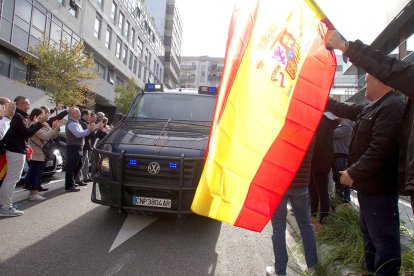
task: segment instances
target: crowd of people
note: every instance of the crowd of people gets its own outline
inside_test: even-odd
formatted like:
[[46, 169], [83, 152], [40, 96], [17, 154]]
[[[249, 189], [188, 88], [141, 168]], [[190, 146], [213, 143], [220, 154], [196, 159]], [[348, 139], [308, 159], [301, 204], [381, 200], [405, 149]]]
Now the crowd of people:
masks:
[[[365, 96], [370, 103], [349, 105], [330, 99], [315, 135], [295, 178], [283, 197], [272, 218], [275, 264], [266, 268], [267, 275], [286, 275], [288, 258], [285, 239], [287, 202], [291, 203], [301, 234], [307, 266], [311, 268], [318, 263], [316, 244], [314, 235], [315, 225], [322, 225], [329, 214], [330, 206], [328, 190], [329, 174], [331, 170], [335, 184], [335, 192], [342, 202], [350, 202], [350, 189], [356, 190], [360, 211], [360, 229], [362, 233], [366, 270], [377, 275], [398, 275], [401, 263], [400, 228], [398, 205], [399, 195], [409, 195], [413, 206], [414, 198], [414, 65], [387, 56], [379, 51], [374, 50], [360, 41], [348, 42], [336, 31], [327, 31], [326, 44], [345, 53], [354, 65], [367, 71]], [[41, 201], [46, 198], [39, 193], [48, 189], [41, 187], [41, 178], [47, 157], [44, 150], [46, 143], [57, 136], [64, 122], [63, 118], [68, 115], [65, 129], [67, 158], [64, 191], [69, 192], [79, 192], [78, 186], [87, 186], [91, 179], [89, 172], [91, 150], [96, 139], [102, 139], [111, 128], [107, 126], [107, 119], [101, 111], [96, 114], [87, 109], [81, 110], [75, 106], [63, 111], [60, 106], [55, 107], [57, 115], [52, 117], [47, 107], [34, 108], [29, 115], [30, 103], [26, 97], [17, 96], [12, 103], [8, 98], [0, 97], [0, 165], [0, 178], [4, 177], [0, 190], [0, 216], [21, 216], [24, 212], [13, 207], [12, 197], [15, 186], [21, 177], [25, 159], [30, 165], [25, 181], [30, 192], [28, 200]], [[406, 100], [395, 89], [406, 95]]]
[[[108, 124], [108, 120], [103, 112], [95, 113], [87, 109], [80, 110], [75, 105], [65, 110], [61, 104], [51, 110], [44, 106], [37, 108], [33, 108], [29, 115], [30, 105], [29, 99], [23, 96], [17, 96], [12, 103], [8, 98], [0, 97], [0, 177], [2, 181], [0, 189], [0, 216], [9, 217], [24, 215], [23, 211], [17, 209], [13, 206], [12, 197], [16, 184], [21, 178], [26, 159], [29, 167], [25, 179], [25, 186], [29, 191], [29, 201], [42, 201], [47, 199], [40, 193], [49, 190], [40, 185], [46, 162], [49, 158], [50, 153], [47, 149], [50, 142], [58, 136], [64, 123], [64, 117], [69, 116], [65, 125], [66, 147], [66, 159], [65, 192], [76, 192], [80, 190], [77, 186], [87, 186], [91, 179], [89, 172], [92, 146], [96, 140], [101, 139], [112, 129]], [[50, 116], [55, 110], [58, 115]]]
[[[266, 268], [266, 275], [286, 275], [288, 259], [286, 251], [285, 231], [286, 227], [286, 202], [290, 201], [301, 235], [307, 267], [314, 267], [318, 263], [315, 238], [312, 224], [323, 224], [329, 213], [329, 196], [327, 190], [327, 174], [331, 168], [335, 187], [335, 192], [342, 202], [350, 202], [350, 189], [357, 191], [360, 230], [362, 234], [366, 271], [379, 276], [394, 276], [399, 274], [401, 264], [400, 225], [398, 205], [399, 195], [410, 196], [412, 208], [414, 213], [414, 65], [388, 56], [359, 41], [347, 42], [336, 30], [329, 30], [325, 38], [326, 45], [331, 48], [341, 50], [355, 66], [362, 68], [367, 72], [366, 79], [365, 96], [369, 103], [350, 105], [329, 99], [325, 112], [312, 143], [292, 184], [283, 197], [272, 218], [273, 232], [272, 238], [275, 255], [275, 264]], [[309, 197], [311, 207], [309, 211]], [[323, 146], [317, 147], [320, 142]]]

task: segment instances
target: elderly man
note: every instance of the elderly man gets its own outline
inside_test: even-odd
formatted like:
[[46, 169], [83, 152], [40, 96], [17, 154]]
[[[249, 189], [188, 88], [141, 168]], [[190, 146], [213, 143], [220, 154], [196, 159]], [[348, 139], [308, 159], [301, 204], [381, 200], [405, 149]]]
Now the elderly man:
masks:
[[363, 238], [366, 269], [379, 275], [398, 275], [401, 262], [398, 199], [398, 131], [403, 116], [404, 102], [400, 96], [390, 87], [384, 84], [370, 75], [366, 75], [366, 90], [365, 97], [371, 102], [367, 105], [349, 105], [330, 100], [326, 109], [338, 116], [355, 121], [354, 129], [349, 147], [348, 162], [348, 168], [342, 172], [341, 183], [357, 191], [360, 210], [360, 226]]
[[37, 117], [37, 122], [29, 127], [26, 119], [28, 116], [27, 112], [30, 108], [30, 101], [26, 97], [20, 96], [17, 96], [14, 101], [16, 105], [16, 111], [10, 123], [10, 128], [5, 135], [4, 140], [6, 147], [7, 170], [7, 174], [0, 189], [0, 216], [19, 216], [25, 213], [12, 207], [12, 197], [15, 186], [21, 175], [24, 167], [25, 156], [28, 152], [28, 138], [32, 137], [37, 131], [43, 127], [42, 123], [47, 120], [47, 116], [43, 114]]
[[[79, 121], [81, 117], [81, 113], [78, 108], [74, 108], [70, 110], [68, 123], [67, 121], [65, 132], [66, 132], [66, 145], [67, 159], [65, 181], [65, 192], [77, 192], [81, 189], [75, 188], [75, 178], [79, 171], [81, 167], [82, 163], [83, 149], [85, 142], [85, 137], [89, 135], [93, 131], [98, 128], [102, 124], [97, 124], [93, 123], [88, 125], [86, 129], [83, 129]], [[79, 183], [78, 185], [84, 186], [88, 185], [85, 183]]]
[[336, 31], [328, 31], [326, 38], [326, 43], [335, 49], [339, 49], [347, 55], [353, 64], [361, 68], [387, 85], [399, 90], [408, 97], [403, 120], [400, 129], [399, 171], [399, 182], [400, 194], [411, 196], [411, 206], [414, 213], [414, 101], [414, 65], [388, 56], [381, 52], [373, 49], [369, 46], [364, 44], [358, 40], [354, 42], [348, 42]]

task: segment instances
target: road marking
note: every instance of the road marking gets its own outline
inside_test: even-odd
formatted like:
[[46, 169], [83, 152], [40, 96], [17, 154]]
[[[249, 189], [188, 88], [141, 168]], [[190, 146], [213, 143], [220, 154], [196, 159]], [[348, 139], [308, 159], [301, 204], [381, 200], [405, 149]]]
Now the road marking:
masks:
[[132, 237], [152, 223], [159, 218], [155, 217], [139, 215], [135, 215], [128, 214], [128, 215], [123, 224], [108, 253], [109, 253], [113, 250]]

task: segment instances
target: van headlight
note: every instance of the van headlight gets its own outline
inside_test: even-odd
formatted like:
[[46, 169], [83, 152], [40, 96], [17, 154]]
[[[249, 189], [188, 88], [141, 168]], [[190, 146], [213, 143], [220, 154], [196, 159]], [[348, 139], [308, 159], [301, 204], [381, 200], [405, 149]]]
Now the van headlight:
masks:
[[110, 169], [110, 161], [108, 157], [106, 157], [101, 160], [101, 167], [100, 165], [101, 172], [106, 174], [109, 175]]

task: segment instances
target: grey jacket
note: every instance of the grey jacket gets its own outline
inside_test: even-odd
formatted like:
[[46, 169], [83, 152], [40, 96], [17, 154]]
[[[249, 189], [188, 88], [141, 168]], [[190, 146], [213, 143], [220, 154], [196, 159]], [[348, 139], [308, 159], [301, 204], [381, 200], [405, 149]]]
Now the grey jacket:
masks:
[[343, 154], [344, 156], [348, 154], [349, 145], [352, 133], [353, 127], [353, 122], [347, 119], [344, 119], [338, 126], [334, 131], [334, 144], [333, 142], [334, 150], [334, 154]]

